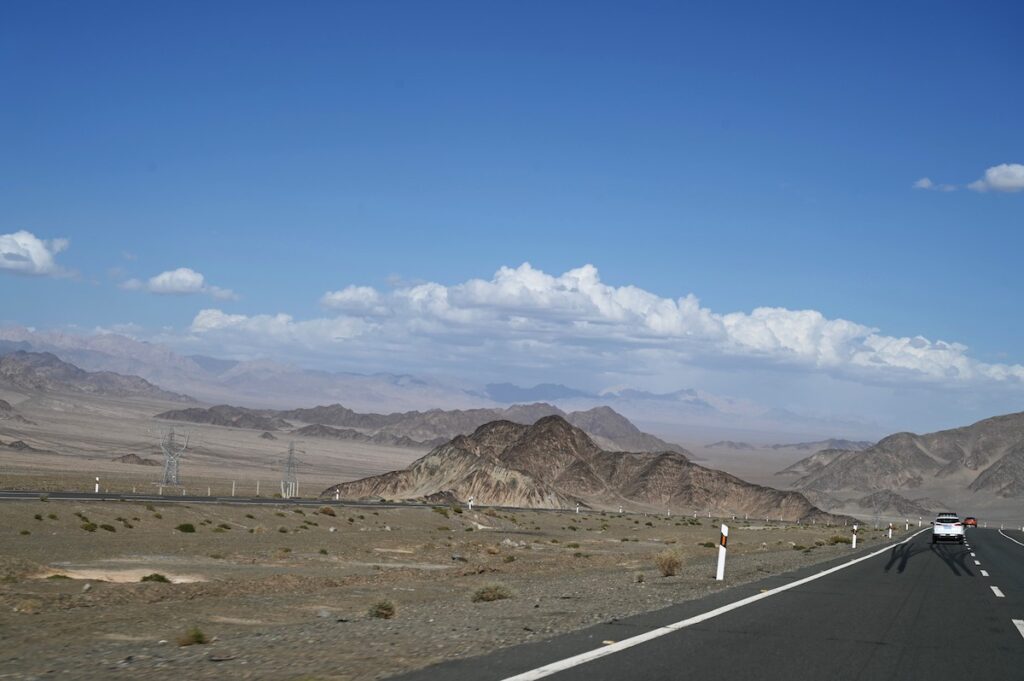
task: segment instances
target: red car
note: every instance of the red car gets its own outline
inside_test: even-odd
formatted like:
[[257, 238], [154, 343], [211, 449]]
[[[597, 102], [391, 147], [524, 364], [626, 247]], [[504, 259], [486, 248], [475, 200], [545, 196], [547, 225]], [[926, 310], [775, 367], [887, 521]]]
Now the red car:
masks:
[[966, 517], [963, 521], [964, 526], [970, 526], [977, 527], [977, 522], [976, 518], [972, 517]]

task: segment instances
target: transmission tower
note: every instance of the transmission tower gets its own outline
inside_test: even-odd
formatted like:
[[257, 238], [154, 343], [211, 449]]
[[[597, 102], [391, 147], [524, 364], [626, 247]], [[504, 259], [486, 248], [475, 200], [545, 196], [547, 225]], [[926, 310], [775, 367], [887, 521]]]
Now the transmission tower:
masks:
[[172, 427], [165, 436], [160, 445], [164, 455], [164, 468], [162, 484], [171, 486], [175, 486], [179, 485], [179, 460], [187, 448], [189, 439], [189, 434], [186, 435], [184, 444], [179, 444], [176, 442], [174, 429]]
[[284, 467], [281, 485], [281, 494], [282, 498], [292, 498], [298, 496], [297, 467], [298, 461], [295, 455], [295, 449], [294, 442], [290, 442], [287, 457], [284, 461]]

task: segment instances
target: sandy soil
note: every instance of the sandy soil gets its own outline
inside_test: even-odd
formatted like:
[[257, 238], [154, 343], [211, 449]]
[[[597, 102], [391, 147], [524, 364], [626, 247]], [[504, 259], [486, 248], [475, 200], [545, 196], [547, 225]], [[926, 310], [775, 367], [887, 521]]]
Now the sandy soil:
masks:
[[[295, 507], [51, 501], [0, 502], [0, 678], [131, 678], [376, 679], [459, 656], [469, 656], [697, 597], [724, 586], [713, 580], [718, 520], [590, 513], [516, 512], [419, 508], [378, 510], [330, 505], [332, 515]], [[733, 521], [726, 585], [740, 583], [851, 552], [847, 544], [829, 544], [829, 538], [848, 528], [777, 526]], [[678, 556], [681, 566], [676, 576], [662, 577], [654, 558], [667, 550]], [[500, 585], [510, 597], [492, 602], [473, 602], [474, 593], [487, 585]], [[178, 641], [194, 626], [211, 642], [179, 647]], [[396, 609], [391, 620], [370, 616], [370, 608], [384, 600]], [[159, 572], [173, 583], [140, 583], [140, 577]], [[867, 546], [885, 542], [880, 531], [861, 535]], [[194, 534], [174, 529], [191, 522]]]

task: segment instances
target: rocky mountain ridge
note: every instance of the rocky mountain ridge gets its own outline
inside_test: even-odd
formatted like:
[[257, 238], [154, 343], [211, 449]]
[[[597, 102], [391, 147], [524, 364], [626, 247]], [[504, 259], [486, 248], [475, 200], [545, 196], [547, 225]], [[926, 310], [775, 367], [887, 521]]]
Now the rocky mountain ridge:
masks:
[[337, 496], [347, 499], [453, 499], [465, 502], [471, 497], [479, 504], [545, 508], [570, 508], [577, 504], [597, 509], [631, 508], [685, 511], [710, 509], [716, 512], [778, 517], [788, 520], [827, 522], [840, 519], [816, 508], [800, 493], [782, 491], [748, 483], [727, 473], [701, 467], [677, 452], [639, 453], [603, 451], [583, 430], [554, 414], [529, 425], [497, 420], [480, 426], [471, 435], [460, 435], [440, 446], [404, 469], [333, 486], [322, 492], [325, 497]]

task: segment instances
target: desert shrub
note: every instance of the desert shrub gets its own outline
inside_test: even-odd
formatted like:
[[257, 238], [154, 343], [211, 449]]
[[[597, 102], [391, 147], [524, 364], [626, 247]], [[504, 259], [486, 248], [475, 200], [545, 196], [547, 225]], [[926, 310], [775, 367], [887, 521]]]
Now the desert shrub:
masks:
[[162, 519], [163, 517], [161, 513], [157, 512], [158, 513], [154, 513], [153, 516], [156, 519]]
[[508, 563], [514, 562], [517, 558], [513, 555], [507, 555], [503, 557], [503, 562]]
[[655, 563], [663, 577], [675, 576], [681, 566], [681, 560], [675, 551], [664, 551], [655, 556]]
[[470, 532], [474, 531], [475, 528], [471, 527], [464, 528], [466, 532]]
[[35, 514], [34, 517], [37, 521], [42, 521], [43, 517], [42, 514]]
[[334, 509], [328, 506], [323, 506], [318, 511], [320, 514], [332, 517], [336, 517], [336, 513]]
[[707, 548], [714, 548], [716, 545], [712, 542], [708, 541], [708, 542], [699, 543], [700, 546]]
[[52, 574], [45, 579], [50, 580], [68, 580], [72, 579], [69, 576], [61, 574]]
[[22, 535], [29, 535], [32, 533], [28, 530], [21, 530], [20, 533]]
[[328, 553], [327, 549], [323, 548], [322, 548], [318, 550], [321, 555], [327, 555]]
[[208, 637], [196, 626], [192, 626], [185, 633], [178, 637], [177, 642], [179, 646], [183, 647], [185, 646], [207, 644], [209, 641]]
[[386, 600], [382, 600], [371, 605], [368, 611], [368, 615], [372, 618], [390, 619], [394, 617], [396, 613], [396, 606], [390, 601]]
[[286, 527], [282, 526], [278, 528], [278, 532], [281, 533], [287, 533], [288, 531], [288, 529]]
[[304, 511], [301, 509], [293, 509], [292, 512], [296, 514], [303, 515], [305, 515]]
[[576, 542], [571, 542], [566, 544], [566, 547], [575, 549], [580, 547], [580, 544]]
[[556, 544], [560, 543], [558, 539], [552, 538], [549, 543]]
[[646, 526], [653, 527], [653, 522], [649, 521], [648, 521], [644, 523]]
[[220, 559], [224, 559], [224, 554], [218, 553], [212, 553], [208, 555], [210, 558], [220, 560]]
[[365, 516], [361, 514], [360, 514], [357, 516], [359, 520], [365, 520]]
[[286, 517], [286, 514], [282, 512], [278, 511], [276, 511], [275, 514], [276, 516], [281, 517]]
[[147, 511], [154, 512], [156, 507], [152, 504], [147, 504], [146, 503], [145, 508]]
[[255, 516], [251, 514], [247, 513], [246, 515], [245, 513], [245, 518], [250, 519], [255, 519]]
[[511, 592], [504, 586], [497, 584], [491, 584], [482, 587], [473, 593], [471, 600], [474, 602], [489, 602], [511, 598]]
[[108, 524], [102, 524], [101, 523], [100, 528], [104, 530], [112, 533], [116, 532], [116, 528], [112, 525]]
[[183, 523], [178, 525], [175, 529], [183, 533], [193, 533], [196, 531], [194, 525], [190, 523]]
[[494, 546], [489, 546], [485, 549], [487, 554], [492, 555], [497, 555], [500, 553], [500, 549], [498, 547]]
[[288, 554], [292, 552], [292, 549], [288, 547], [282, 547], [278, 550], [283, 554]]
[[140, 582], [168, 583], [171, 581], [165, 576], [159, 573], [152, 573], [144, 576], [140, 580]]
[[807, 547], [804, 546], [799, 544], [794, 544], [792, 548], [793, 548], [793, 550], [801, 551], [806, 549]]
[[48, 495], [44, 494], [39, 496], [39, 501], [43, 502], [47, 502], [50, 500], [49, 499]]
[[575, 525], [571, 525], [566, 529], [573, 531], [578, 531], [578, 527], [575, 526]]
[[446, 518], [450, 517], [449, 510], [444, 507], [436, 506], [432, 508], [432, 511]]
[[58, 519], [58, 515], [54, 513], [51, 513], [46, 516], [51, 520], [56, 520]]
[[221, 523], [217, 525], [218, 528], [224, 530], [231, 530], [232, 528], [229, 524], [225, 523]]
[[97, 524], [90, 522], [85, 522], [80, 525], [81, 529], [90, 532], [94, 532], [97, 528]]
[[624, 537], [619, 540], [622, 542], [628, 542], [629, 540], [629, 538], [628, 537]]
[[838, 543], [851, 544], [851, 538], [847, 536], [843, 535], [835, 535], [829, 538], [828, 543], [831, 545], [840, 544]]

